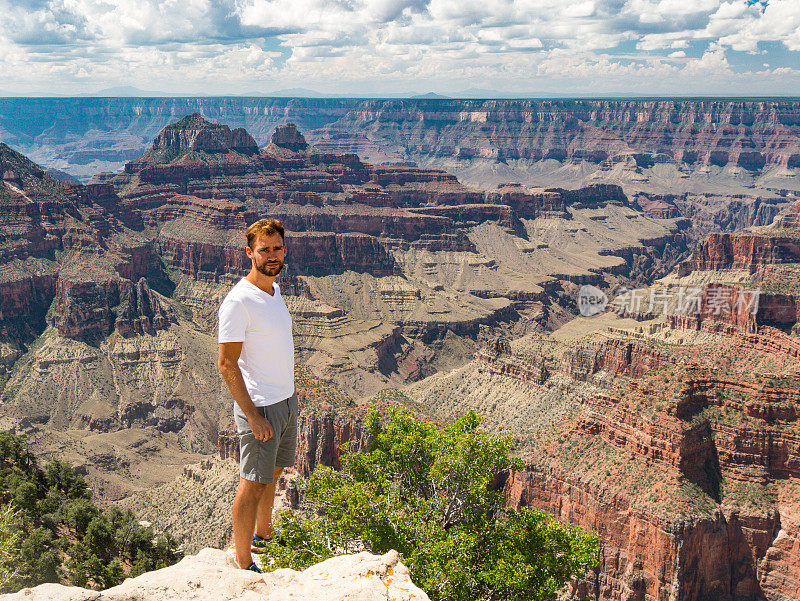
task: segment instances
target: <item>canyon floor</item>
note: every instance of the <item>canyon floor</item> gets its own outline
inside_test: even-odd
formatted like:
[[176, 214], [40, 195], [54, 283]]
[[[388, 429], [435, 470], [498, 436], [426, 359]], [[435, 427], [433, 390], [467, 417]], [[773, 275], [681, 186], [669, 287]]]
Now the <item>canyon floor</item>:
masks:
[[[572, 140], [571, 155], [534, 156], [542, 131], [517, 132], [517, 151], [495, 156], [498, 131], [493, 124], [487, 143], [474, 139], [482, 112], [432, 141], [409, 130], [407, 117], [387, 128], [391, 113], [342, 106], [336, 120], [313, 116], [324, 103], [299, 114], [313, 131], [306, 137], [293, 123], [271, 128], [268, 140], [191, 113], [161, 126], [149, 148], [129, 155], [122, 169], [95, 174], [87, 184], [58, 180], [24, 155], [0, 143], [0, 396], [0, 426], [25, 436], [38, 457], [66, 459], [85, 475], [104, 502], [120, 502], [181, 539], [188, 551], [227, 542], [238, 449], [227, 393], [216, 374], [216, 310], [227, 289], [250, 268], [243, 251], [245, 225], [267, 215], [282, 219], [287, 229], [288, 264], [278, 280], [293, 318], [301, 415], [296, 475], [306, 476], [319, 464], [337, 466], [343, 442], [364, 441], [363, 420], [369, 411], [405, 407], [444, 422], [471, 408], [482, 414], [486, 428], [508, 434], [528, 467], [504, 483], [512, 501], [601, 532], [601, 568], [574, 583], [575, 594], [607, 599], [800, 599], [800, 268], [800, 205], [793, 187], [798, 128], [789, 121], [771, 134], [786, 150], [750, 152], [744, 138], [762, 142], [768, 132], [758, 119], [742, 130], [740, 114], [723, 103], [709, 107], [709, 118], [727, 120], [727, 142], [696, 132], [670, 158], [656, 148], [650, 134], [594, 147], [592, 156], [575, 152], [576, 144], [594, 145], [586, 127], [561, 132]], [[281, 502], [292, 507], [300, 494], [293, 476], [281, 483]], [[788, 102], [772, 107], [785, 119], [795, 106]], [[370, 165], [364, 156], [394, 160], [394, 164]]]

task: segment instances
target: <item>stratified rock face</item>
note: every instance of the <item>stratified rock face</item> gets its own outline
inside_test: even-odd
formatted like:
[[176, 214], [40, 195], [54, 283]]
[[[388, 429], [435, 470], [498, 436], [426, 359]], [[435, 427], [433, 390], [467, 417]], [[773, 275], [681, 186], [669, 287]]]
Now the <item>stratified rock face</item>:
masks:
[[[216, 127], [194, 114], [164, 130], [148, 153], [127, 165], [125, 174], [105, 179], [121, 190], [122, 206], [133, 221], [160, 228], [160, 242], [171, 264], [198, 279], [218, 279], [226, 273], [238, 274], [248, 265], [241, 250], [241, 229], [264, 214], [281, 219], [293, 238], [291, 252], [295, 273], [315, 273], [327, 269], [353, 269], [383, 276], [394, 270], [392, 257], [382, 247], [402, 241], [435, 251], [475, 251], [465, 234], [463, 225], [494, 221], [516, 236], [528, 236], [520, 219], [551, 216], [570, 217], [565, 208], [569, 203], [579, 207], [628, 202], [618, 186], [594, 186], [579, 191], [529, 189], [521, 186], [504, 187], [489, 193], [464, 187], [455, 177], [440, 170], [365, 165], [354, 155], [313, 152], [292, 124], [276, 129], [273, 142], [258, 154], [247, 155], [228, 149], [222, 160], [213, 152], [198, 151], [173, 157], [162, 152], [163, 140], [177, 139], [179, 147], [199, 129]], [[369, 241], [359, 233], [378, 239]]]
[[304, 477], [308, 478], [318, 465], [330, 466], [338, 470], [341, 466], [340, 458], [344, 451], [342, 445], [349, 443], [355, 444], [352, 450], [357, 450], [366, 445], [367, 438], [363, 428], [363, 418], [349, 412], [345, 414], [338, 414], [332, 411], [321, 410], [303, 414], [298, 423], [298, 438], [297, 459], [294, 468]]
[[[738, 234], [710, 234], [681, 269], [644, 292], [653, 296], [697, 292], [697, 309], [681, 314], [668, 312], [666, 323], [642, 324], [635, 331], [611, 328], [563, 353], [562, 374], [607, 388], [581, 404], [569, 426], [542, 437], [552, 442], [536, 449], [550, 459], [535, 462], [509, 484], [513, 502], [538, 507], [568, 521], [599, 530], [603, 544], [600, 572], [577, 586], [576, 594], [596, 593], [600, 598], [657, 600], [676, 596], [687, 599], [795, 599], [800, 589], [799, 507], [796, 483], [800, 477], [800, 392], [798, 385], [800, 278], [795, 265], [800, 258], [798, 206], [786, 208], [773, 224]], [[658, 311], [642, 314], [624, 313], [644, 321], [660, 315]]]
[[[537, 507], [561, 520], [600, 532], [600, 570], [574, 582], [571, 598], [656, 601], [668, 599], [736, 599], [780, 601], [797, 598], [800, 582], [800, 542], [797, 527], [800, 516], [797, 487], [800, 476], [800, 389], [797, 381], [800, 337], [763, 324], [754, 329], [730, 324], [714, 329], [712, 315], [704, 311], [700, 330], [673, 330], [665, 321], [634, 323], [610, 314], [577, 319], [553, 334], [528, 334], [514, 340], [496, 339], [482, 348], [470, 365], [407, 387], [405, 392], [443, 420], [473, 408], [485, 417], [484, 426], [494, 432], [514, 432], [516, 451], [528, 462], [527, 470], [512, 475], [507, 485], [511, 505]], [[491, 368], [530, 353], [550, 369], [544, 382], [524, 380], [513, 370]], [[708, 286], [721, 286], [706, 272]], [[776, 297], [774, 310], [788, 305]]]
[[512, 503], [539, 508], [565, 521], [598, 531], [602, 540], [599, 572], [574, 588], [575, 598], [598, 594], [600, 599], [639, 599], [650, 601], [673, 598], [692, 600], [719, 599], [766, 599], [781, 601], [795, 598], [800, 587], [797, 568], [798, 554], [797, 523], [772, 512], [762, 516], [742, 514], [730, 508], [706, 518], [671, 521], [654, 516], [645, 508], [638, 507], [623, 495], [613, 495], [594, 484], [546, 470], [533, 469], [512, 476], [507, 486]]
[[508, 340], [501, 337], [491, 342], [478, 351], [474, 356], [477, 361], [488, 364], [491, 373], [503, 375], [535, 384], [543, 384], [547, 379], [549, 375], [546, 365], [539, 356], [530, 354], [514, 353]]
[[146, 279], [142, 277], [135, 283], [130, 280], [101, 273], [84, 274], [65, 274], [58, 279], [49, 321], [64, 338], [90, 338], [103, 337], [115, 330], [123, 336], [134, 333], [152, 333], [159, 329], [166, 329], [174, 318], [150, 289]]
[[783, 208], [792, 202], [789, 194], [776, 196], [715, 193], [709, 192], [676, 194], [672, 193], [658, 194], [651, 192], [639, 192], [634, 199], [646, 214], [655, 218], [672, 218], [682, 216], [690, 219], [693, 227], [705, 231], [720, 229], [724, 231], [736, 231], [755, 226], [765, 226], [770, 225]]
[[563, 353], [561, 365], [561, 371], [575, 379], [586, 381], [590, 376], [603, 369], [607, 370], [616, 375], [623, 375], [639, 377], [651, 370], [674, 362], [673, 358], [646, 345], [629, 340], [619, 339], [612, 339], [599, 344], [577, 345]]
[[773, 223], [751, 228], [749, 232], [711, 234], [697, 246], [690, 260], [684, 267], [684, 271], [693, 270], [704, 271], [727, 270], [733, 269], [746, 270], [751, 273], [775, 264], [797, 262], [800, 258], [800, 200], [786, 208], [781, 214], [776, 216]]
[[[796, 167], [800, 165], [798, 130], [800, 126], [800, 103], [796, 100], [584, 100], [576, 99], [530, 100], [441, 100], [410, 99], [394, 100], [242, 98], [146, 99], [25, 99], [5, 98], [0, 103], [0, 126], [9, 133], [11, 143], [22, 145], [37, 139], [51, 151], [58, 149], [76, 167], [89, 161], [116, 161], [118, 165], [144, 151], [144, 142], [188, 110], [197, 110], [213, 121], [244, 124], [262, 145], [268, 142], [275, 126], [291, 120], [306, 131], [323, 127], [311, 142], [322, 149], [337, 152], [359, 152], [385, 160], [402, 160], [408, 156], [503, 159], [573, 159], [602, 163], [621, 155], [632, 158], [641, 167], [671, 159], [686, 164], [733, 165], [742, 169], [756, 170], [774, 164]], [[75, 148], [73, 140], [93, 128], [113, 135], [98, 140], [98, 145]], [[67, 113], [76, 116], [67, 123], [58, 117]]]
[[735, 164], [745, 169], [761, 169], [767, 162], [793, 166], [800, 163], [798, 132], [800, 128], [800, 103], [796, 101], [747, 101], [531, 100], [368, 100], [350, 110], [346, 117], [329, 126], [330, 131], [340, 133], [359, 132], [401, 146], [411, 154], [465, 158], [540, 159], [553, 158], [559, 160], [575, 158], [598, 162], [620, 154], [634, 154], [640, 163], [657, 161], [660, 154], [681, 162], [718, 165]]
[[673, 291], [692, 290], [698, 293], [699, 303], [692, 311], [682, 313], [673, 307], [664, 312], [673, 327], [716, 332], [728, 330], [754, 333], [764, 326], [774, 327], [789, 332], [800, 332], [800, 271], [796, 268], [800, 257], [800, 203], [794, 203], [774, 220], [773, 225], [752, 228], [747, 232], [711, 234], [697, 246], [691, 258], [679, 266], [677, 273], [665, 279]]
[[303, 151], [308, 149], [308, 145], [304, 137], [298, 130], [294, 123], [286, 123], [288, 124], [276, 127], [271, 139], [271, 143], [282, 148], [286, 148], [295, 152]]
[[234, 152], [246, 155], [256, 154], [259, 150], [255, 141], [242, 127], [232, 130], [226, 125], [209, 123], [198, 113], [194, 113], [163, 129], [153, 143], [152, 149], [139, 159], [130, 163], [126, 169], [130, 172], [143, 169], [145, 165], [178, 160], [193, 152], [215, 154], [223, 154]]
[[[158, 258], [152, 246], [124, 225], [128, 216], [117, 211], [119, 200], [111, 186], [104, 184], [87, 186], [59, 181], [45, 174], [41, 168], [3, 144], [0, 144], [0, 215], [4, 224], [0, 248], [0, 333], [28, 338], [43, 327], [44, 315], [52, 301], [57, 298], [56, 309], [49, 318], [65, 336], [80, 337], [85, 333], [106, 335], [114, 327], [115, 319], [110, 307], [126, 300], [116, 291], [121, 288], [132, 289], [135, 281], [158, 270]], [[123, 308], [130, 320], [136, 310]], [[83, 299], [77, 305], [67, 302], [68, 298]], [[161, 324], [161, 319], [144, 311], [144, 315], [156, 317], [155, 324]]]
[[[556, 512], [571, 522], [594, 525], [605, 536], [604, 565], [597, 584], [605, 596], [623, 598], [637, 589], [627, 578], [630, 569], [641, 573], [635, 581], [645, 599], [658, 599], [663, 589], [679, 582], [688, 599], [729, 598], [791, 599], [798, 589], [797, 501], [791, 483], [800, 477], [800, 439], [796, 361], [800, 348], [792, 336], [764, 327], [758, 334], [736, 333], [734, 339], [694, 351], [687, 349], [675, 354], [665, 347], [657, 364], [647, 361], [650, 367], [631, 381], [621, 381], [609, 395], [597, 395], [577, 416], [573, 432], [600, 448], [613, 449], [630, 462], [628, 469], [644, 480], [647, 472], [658, 471], [663, 482], [693, 483], [720, 507], [707, 518], [678, 521], [670, 517], [655, 519], [644, 504], [614, 517], [610, 514], [631, 501], [617, 495], [610, 504], [593, 484], [555, 473], [533, 469], [520, 477], [520, 501]], [[630, 532], [650, 533], [650, 553], [639, 552]], [[769, 377], [747, 363], [768, 365], [776, 371]], [[650, 492], [650, 503], [662, 507], [661, 494]], [[675, 510], [689, 513], [687, 499], [676, 503]], [[778, 493], [754, 493], [761, 487], [773, 487]], [[774, 587], [768, 594], [762, 588], [766, 580]], [[580, 497], [566, 491], [577, 487], [582, 490]], [[774, 504], [774, 494], [788, 501]]]
[[[638, 271], [655, 271], [676, 260], [684, 243], [672, 224], [641, 223], [644, 231], [626, 226], [637, 213], [618, 185], [593, 185], [577, 190], [531, 188], [511, 183], [488, 193], [462, 185], [453, 175], [437, 169], [402, 166], [372, 166], [363, 164], [356, 155], [325, 152], [303, 146], [302, 136], [292, 125], [276, 129], [275, 141], [253, 156], [231, 151], [223, 154], [195, 152], [169, 160], [156, 146], [140, 160], [130, 163], [125, 173], [103, 179], [120, 190], [122, 208], [132, 221], [157, 230], [158, 247], [167, 266], [200, 281], [230, 283], [246, 272], [250, 264], [243, 251], [242, 229], [264, 215], [280, 219], [287, 229], [288, 253], [285, 276], [322, 276], [353, 271], [377, 277], [408, 275], [419, 270], [418, 255], [425, 253], [423, 273], [414, 273], [428, 287], [465, 286], [470, 278], [473, 285], [465, 291], [487, 298], [498, 296], [530, 299], [541, 293], [538, 283], [551, 275], [571, 281], [602, 281], [605, 272], [619, 273], [632, 263]], [[597, 244], [576, 243], [584, 249], [594, 249], [597, 267], [589, 266], [593, 258], [528, 241], [533, 234], [529, 221], [553, 219], [566, 224], [583, 212], [608, 210], [613, 213], [583, 217], [591, 222], [607, 222], [608, 235], [600, 234]], [[470, 236], [481, 224], [496, 224], [511, 240], [497, 240], [500, 245], [514, 244], [516, 265], [507, 267], [501, 279], [488, 273], [471, 279], [465, 269], [474, 264], [498, 268], [495, 259], [481, 256], [495, 249], [479, 249]], [[180, 128], [211, 127], [197, 116], [170, 126], [173, 137]], [[525, 255], [535, 252], [559, 257], [550, 262]], [[543, 222], [543, 229], [553, 232], [553, 225]], [[575, 233], [587, 231], [580, 226], [569, 229]], [[340, 300], [320, 299], [335, 305]]]
[[47, 584], [0, 597], [6, 601], [93, 601], [101, 599], [111, 601], [180, 601], [191, 599], [202, 601], [238, 600], [243, 601], [305, 599], [312, 601], [337, 601], [343, 599], [355, 601], [370, 601], [389, 598], [398, 601], [428, 601], [428, 596], [412, 582], [408, 570], [400, 561], [396, 551], [391, 551], [381, 556], [364, 553], [335, 557], [315, 565], [302, 572], [286, 569], [260, 574], [241, 569], [235, 563], [232, 553], [206, 547], [195, 556], [186, 557], [176, 565], [128, 579], [121, 584], [101, 592], [52, 584]]
[[776, 263], [795, 262], [800, 260], [800, 237], [770, 235], [770, 231], [765, 231], [766, 235], [750, 234], [710, 234], [705, 241], [698, 245], [692, 258], [691, 268], [697, 270], [709, 270], [742, 269], [752, 272], [765, 265]]

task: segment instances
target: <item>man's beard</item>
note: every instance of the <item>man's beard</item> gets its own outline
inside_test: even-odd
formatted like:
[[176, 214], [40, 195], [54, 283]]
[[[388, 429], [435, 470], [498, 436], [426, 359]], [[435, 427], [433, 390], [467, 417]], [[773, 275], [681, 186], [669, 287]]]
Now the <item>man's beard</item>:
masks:
[[266, 276], [270, 277], [274, 277], [278, 275], [281, 271], [284, 265], [284, 261], [280, 259], [276, 261], [277, 265], [270, 265], [270, 263], [266, 262], [260, 265], [256, 264], [256, 269], [261, 273]]

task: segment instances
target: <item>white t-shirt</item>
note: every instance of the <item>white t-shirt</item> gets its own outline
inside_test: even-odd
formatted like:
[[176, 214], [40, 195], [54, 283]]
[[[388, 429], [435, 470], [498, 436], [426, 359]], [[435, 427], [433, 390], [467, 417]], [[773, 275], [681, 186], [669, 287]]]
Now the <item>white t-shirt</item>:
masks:
[[248, 392], [255, 406], [267, 406], [289, 398], [295, 392], [294, 377], [294, 351], [291, 316], [281, 296], [278, 284], [273, 283], [274, 295], [269, 295], [243, 277], [230, 291], [219, 308], [219, 342], [244, 342], [238, 362]]

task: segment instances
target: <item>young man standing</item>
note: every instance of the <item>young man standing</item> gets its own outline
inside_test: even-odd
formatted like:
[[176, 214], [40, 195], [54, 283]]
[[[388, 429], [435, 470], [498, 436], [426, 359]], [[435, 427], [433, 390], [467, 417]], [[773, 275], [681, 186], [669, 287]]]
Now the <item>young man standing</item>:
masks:
[[298, 406], [294, 383], [294, 352], [291, 317], [274, 280], [283, 267], [286, 251], [283, 226], [279, 220], [263, 219], [248, 226], [246, 252], [252, 264], [249, 274], [238, 282], [227, 295], [219, 309], [219, 370], [235, 401], [234, 415], [240, 440], [240, 481], [233, 507], [233, 532], [237, 563], [241, 568], [261, 572], [252, 559], [251, 551], [262, 552], [273, 536], [271, 521], [276, 482], [283, 468], [294, 465], [296, 443]]

